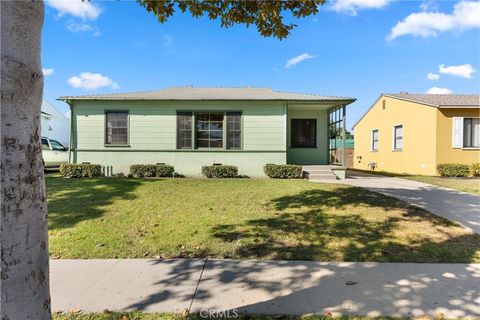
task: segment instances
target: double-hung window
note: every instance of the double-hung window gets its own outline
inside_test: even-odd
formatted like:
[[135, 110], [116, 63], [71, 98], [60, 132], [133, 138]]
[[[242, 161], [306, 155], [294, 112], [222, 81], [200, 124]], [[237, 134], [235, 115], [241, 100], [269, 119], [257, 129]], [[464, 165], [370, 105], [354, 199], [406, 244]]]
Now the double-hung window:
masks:
[[480, 148], [480, 118], [467, 117], [453, 117], [452, 128], [452, 148]]
[[480, 118], [464, 118], [463, 125], [463, 147], [468, 148], [480, 148]]
[[375, 129], [371, 131], [371, 151], [378, 151], [379, 149], [379, 130], [377, 129]]
[[109, 111], [105, 113], [106, 117], [105, 145], [128, 145], [128, 112], [124, 111]]
[[402, 150], [403, 148], [403, 125], [398, 125], [393, 127], [393, 150]]
[[241, 149], [241, 112], [177, 112], [177, 149], [230, 149]]

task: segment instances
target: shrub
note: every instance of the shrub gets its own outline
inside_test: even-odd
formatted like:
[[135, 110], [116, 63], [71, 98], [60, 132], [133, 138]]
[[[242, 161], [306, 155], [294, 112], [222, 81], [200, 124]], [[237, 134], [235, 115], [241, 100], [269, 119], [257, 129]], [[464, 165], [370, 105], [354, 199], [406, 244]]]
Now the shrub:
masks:
[[264, 171], [267, 176], [271, 178], [278, 179], [300, 179], [304, 176], [303, 175], [302, 167], [298, 165], [284, 165], [268, 164], [264, 166]]
[[236, 178], [238, 175], [238, 169], [236, 166], [222, 165], [212, 165], [210, 166], [203, 166], [202, 169], [202, 173], [205, 177], [210, 178]]
[[140, 177], [138, 178], [147, 177], [169, 177], [173, 176], [174, 171], [174, 167], [169, 165], [161, 164], [155, 164], [157, 165], [149, 164], [137, 164], [130, 166], [130, 174], [134, 177]]
[[480, 175], [480, 163], [473, 163], [470, 167], [470, 174], [475, 177], [479, 177]]
[[438, 171], [441, 176], [448, 177], [466, 177], [470, 174], [470, 169], [468, 165], [464, 164], [447, 163], [445, 164], [439, 164], [437, 167]]
[[89, 178], [102, 176], [102, 169], [101, 165], [93, 164], [61, 164], [60, 168], [60, 172], [64, 177], [69, 178]]

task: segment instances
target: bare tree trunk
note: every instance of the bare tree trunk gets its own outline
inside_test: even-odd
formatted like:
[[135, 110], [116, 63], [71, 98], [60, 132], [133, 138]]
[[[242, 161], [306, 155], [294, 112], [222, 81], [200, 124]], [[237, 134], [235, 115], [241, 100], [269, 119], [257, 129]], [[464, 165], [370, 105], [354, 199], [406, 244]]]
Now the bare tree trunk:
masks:
[[1, 105], [0, 133], [1, 163], [1, 216], [0, 220], [1, 260], [1, 272], [0, 285], [1, 295], [0, 316], [1, 320], [51, 319], [49, 285], [47, 218], [46, 198], [40, 140], [40, 118], [43, 84], [43, 76], [41, 66], [41, 31], [43, 23], [43, 1], [5, 1], [1, 0], [0, 4], [1, 40]]

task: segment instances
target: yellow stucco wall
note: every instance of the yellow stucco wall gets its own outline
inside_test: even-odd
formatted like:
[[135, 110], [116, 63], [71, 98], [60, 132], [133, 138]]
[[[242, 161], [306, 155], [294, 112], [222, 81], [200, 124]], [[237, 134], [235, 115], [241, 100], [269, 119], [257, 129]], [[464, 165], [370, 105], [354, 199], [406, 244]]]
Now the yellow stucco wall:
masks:
[[[438, 108], [382, 96], [354, 128], [355, 149], [354, 154], [354, 168], [363, 169], [369, 169], [368, 162], [377, 162], [377, 170], [398, 173], [404, 173], [430, 175], [436, 175], [436, 136], [437, 128], [436, 121]], [[397, 125], [403, 125], [403, 151], [393, 151], [393, 127]], [[371, 151], [371, 132], [374, 128], [379, 130], [379, 151]]]
[[471, 164], [475, 162], [480, 162], [480, 149], [474, 149], [452, 148], [452, 135], [453, 117], [480, 117], [480, 108], [470, 109], [464, 108], [466, 109], [439, 109], [437, 112], [437, 120], [438, 118], [437, 127], [437, 164], [446, 163], [458, 163]]

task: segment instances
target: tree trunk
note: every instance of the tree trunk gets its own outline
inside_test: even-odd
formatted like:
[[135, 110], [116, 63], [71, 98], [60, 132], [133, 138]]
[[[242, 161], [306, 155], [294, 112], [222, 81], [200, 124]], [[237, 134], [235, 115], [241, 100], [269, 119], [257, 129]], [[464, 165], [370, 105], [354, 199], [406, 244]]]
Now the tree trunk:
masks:
[[46, 197], [40, 139], [40, 118], [43, 84], [43, 76], [41, 66], [41, 31], [43, 23], [43, 1], [5, 1], [1, 0], [0, 4], [1, 42], [1, 104], [0, 132], [1, 164], [1, 216], [0, 220], [1, 262], [1, 279], [0, 285], [1, 295], [0, 316], [2, 320], [31, 319], [40, 320], [51, 319], [49, 285], [47, 216]]

